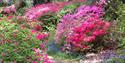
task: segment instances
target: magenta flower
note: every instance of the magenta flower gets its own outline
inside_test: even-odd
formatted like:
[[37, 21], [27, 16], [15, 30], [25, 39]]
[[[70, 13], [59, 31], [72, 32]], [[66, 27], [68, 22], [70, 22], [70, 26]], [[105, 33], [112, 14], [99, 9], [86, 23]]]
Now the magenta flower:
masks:
[[48, 36], [48, 34], [44, 34], [41, 33], [37, 34], [36, 38], [39, 40], [41, 40]]
[[37, 63], [35, 60], [33, 63]]

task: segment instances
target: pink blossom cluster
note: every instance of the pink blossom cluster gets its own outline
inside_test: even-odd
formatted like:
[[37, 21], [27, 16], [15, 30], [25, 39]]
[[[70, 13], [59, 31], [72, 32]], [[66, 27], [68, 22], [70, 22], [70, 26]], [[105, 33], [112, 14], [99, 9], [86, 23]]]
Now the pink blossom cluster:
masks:
[[82, 25], [78, 27], [76, 27], [74, 28], [72, 33], [68, 36], [68, 41], [71, 42], [72, 45], [76, 47], [83, 48], [90, 47], [88, 46], [87, 45], [87, 44], [92, 42], [96, 40], [98, 38], [96, 37], [102, 36], [106, 34], [109, 27], [110, 27], [110, 23], [108, 22], [106, 22], [98, 18], [91, 17], [87, 19], [82, 23]]
[[32, 34], [36, 34], [36, 39], [41, 40], [42, 40], [49, 36], [50, 35], [46, 32], [47, 33], [41, 33], [40, 30], [42, 30], [42, 27], [38, 25], [34, 27], [36, 28], [34, 29], [32, 29], [31, 32]]
[[33, 56], [37, 57], [37, 61], [32, 62], [35, 63], [40, 63], [42, 61], [44, 63], [53, 63], [53, 61], [51, 60], [46, 52], [47, 49], [46, 48], [44, 43], [40, 44], [41, 49], [37, 48], [39, 49], [34, 48], [33, 51], [34, 49], [35, 55]]
[[82, 5], [84, 6], [80, 6], [76, 11], [75, 17], [76, 15], [78, 18], [81, 17], [93, 16], [96, 17], [94, 16], [99, 17], [100, 17], [104, 15], [104, 12], [102, 7], [96, 5], [92, 5], [88, 6], [86, 5]]
[[104, 15], [103, 8], [102, 8], [99, 6], [94, 5], [92, 6], [82, 5], [84, 6], [80, 6], [76, 11], [74, 14], [68, 14], [66, 15], [62, 18], [60, 23], [58, 23], [56, 33], [56, 41], [58, 42], [63, 38], [67, 37], [71, 32], [72, 34], [72, 29], [75, 27], [80, 26], [87, 18], [94, 17], [98, 18]]
[[16, 9], [14, 5], [11, 5], [11, 6], [3, 8], [3, 10], [4, 12], [9, 14], [9, 13], [13, 12], [16, 13]]
[[34, 20], [32, 19], [37, 19], [42, 16], [49, 12], [56, 12], [60, 10], [62, 8], [67, 4], [69, 3], [66, 2], [60, 2], [56, 3], [50, 3], [38, 5], [34, 7], [33, 6], [30, 10], [29, 8], [25, 14], [25, 16], [29, 19]]

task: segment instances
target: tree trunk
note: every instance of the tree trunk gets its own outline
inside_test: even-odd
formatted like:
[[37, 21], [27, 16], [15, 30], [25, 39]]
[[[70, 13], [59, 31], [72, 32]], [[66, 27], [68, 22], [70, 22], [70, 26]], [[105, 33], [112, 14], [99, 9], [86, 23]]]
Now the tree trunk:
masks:
[[16, 8], [17, 9], [21, 8], [25, 6], [25, 2], [22, 0], [16, 0], [14, 4]]

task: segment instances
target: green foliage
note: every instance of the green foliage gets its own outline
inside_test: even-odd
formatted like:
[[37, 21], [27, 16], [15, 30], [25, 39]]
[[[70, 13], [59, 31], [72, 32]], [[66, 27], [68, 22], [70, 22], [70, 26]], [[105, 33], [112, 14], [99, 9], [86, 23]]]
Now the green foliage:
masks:
[[33, 6], [33, 0], [24, 0], [24, 1], [26, 5], [26, 7], [30, 7]]
[[125, 63], [125, 60], [124, 59], [114, 58], [109, 60], [105, 63]]
[[116, 20], [119, 16], [117, 11], [119, 10], [119, 6], [121, 6], [121, 4], [122, 4], [120, 0], [111, 0], [107, 2], [107, 5], [105, 5], [105, 16], [104, 16], [107, 21], [109, 21]]
[[109, 37], [110, 37], [111, 41], [117, 43], [119, 49], [120, 48], [125, 48], [125, 35], [124, 37], [125, 32], [124, 34], [125, 28], [125, 23], [124, 25], [125, 21], [125, 17], [124, 19], [125, 15], [125, 11], [123, 10], [125, 10], [124, 6], [125, 6], [125, 4], [124, 4], [119, 0], [110, 0], [110, 3], [109, 1], [105, 7], [105, 11], [106, 15], [104, 16], [105, 20], [111, 21], [112, 26], [111, 31], [112, 32]]
[[125, 35], [124, 37], [125, 31], [125, 23], [124, 25], [125, 21], [125, 17], [124, 19], [125, 15], [125, 7], [124, 9], [125, 4], [123, 4], [120, 6], [119, 6], [118, 10], [119, 8], [118, 12], [119, 18], [118, 16], [117, 28], [116, 28], [118, 35], [119, 33], [118, 37], [119, 41], [118, 40], [119, 44], [118, 42], [120, 48], [125, 48]]
[[[33, 48], [38, 48], [40, 43], [42, 43], [38, 40], [36, 40], [35, 36], [31, 34], [29, 29], [22, 29], [19, 27], [20, 26], [14, 23], [12, 23], [5, 19], [4, 18], [1, 22], [0, 20], [0, 33], [1, 31], [0, 36], [0, 58], [6, 62], [4, 63], [8, 62], [6, 63], [10, 62], [17, 61], [17, 63], [29, 63], [27, 62], [31, 63], [32, 61], [33, 60], [35, 59], [34, 54]], [[31, 61], [28, 61], [28, 59], [31, 60]]]

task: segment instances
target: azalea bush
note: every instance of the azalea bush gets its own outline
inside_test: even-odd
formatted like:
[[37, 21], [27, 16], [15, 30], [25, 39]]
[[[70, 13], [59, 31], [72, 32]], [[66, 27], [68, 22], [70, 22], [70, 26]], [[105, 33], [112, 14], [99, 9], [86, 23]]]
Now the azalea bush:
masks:
[[[76, 49], [78, 50], [76, 51], [80, 51], [80, 50], [84, 51], [86, 49], [92, 49], [94, 48], [92, 47], [97, 45], [92, 43], [97, 43], [98, 46], [100, 43], [98, 43], [98, 38], [99, 40], [99, 41], [103, 40], [103, 36], [108, 33], [109, 32], [107, 32], [110, 26], [110, 23], [103, 20], [102, 18], [104, 15], [105, 14], [103, 9], [102, 6], [99, 5], [103, 5], [101, 4], [105, 2], [101, 1], [100, 0], [100, 4], [90, 5], [84, 5], [79, 7], [74, 14], [70, 14], [72, 13], [66, 15], [62, 18], [60, 23], [57, 25], [56, 36], [56, 42], [63, 45], [71, 45], [68, 47], [71, 47], [71, 50]], [[98, 47], [99, 46], [95, 47], [98, 48]], [[101, 47], [103, 47], [102, 45]], [[100, 39], [101, 37], [101, 40]], [[64, 47], [65, 49], [65, 46]]]
[[[73, 30], [68, 37], [68, 41], [70, 42], [70, 45], [71, 43], [74, 48], [72, 49], [77, 48], [78, 48], [82, 50], [86, 49], [90, 49], [94, 47], [96, 44], [92, 44], [95, 43], [99, 44], [100, 43], [97, 43], [102, 41], [100, 39], [99, 41], [97, 40], [101, 37], [102, 39], [101, 35], [102, 36], [106, 34], [108, 29], [110, 25], [110, 23], [106, 22], [103, 21], [98, 18], [88, 18], [87, 20], [82, 23], [83, 24], [75, 28], [73, 28]], [[98, 42], [97, 42], [95, 41], [98, 41]]]
[[47, 53], [46, 52], [47, 49], [44, 42], [47, 42], [46, 39], [48, 36], [48, 34], [46, 33], [41, 33], [41, 32], [37, 30], [35, 31], [27, 27], [23, 27], [19, 24], [13, 21], [14, 17], [13, 18], [7, 17], [9, 18], [5, 17], [1, 17], [3, 18], [0, 21], [0, 32], [1, 30], [0, 37], [0, 44], [1, 42], [0, 49], [0, 55], [1, 53], [0, 57], [3, 62], [15, 62], [19, 63], [18, 62], [24, 63], [43, 62], [51, 62], [48, 57]]
[[[63, 35], [66, 36], [70, 31], [71, 33], [71, 29], [77, 26], [79, 26], [83, 23], [81, 22], [85, 22], [84, 21], [87, 17], [85, 16], [89, 16], [89, 15], [97, 17], [101, 16], [103, 13], [101, 8], [96, 6], [82, 6], [79, 8], [78, 9], [75, 14], [68, 14], [64, 16], [61, 20], [62, 21], [58, 24], [57, 28], [57, 32], [56, 36], [57, 40], [56, 38], [57, 41], [61, 39], [61, 36], [63, 38], [62, 34]], [[100, 14], [95, 15], [96, 12], [94, 9], [94, 8], [98, 9], [99, 13]], [[95, 13], [93, 12], [94, 10], [95, 12]], [[90, 10], [90, 8], [91, 8], [91, 9]], [[89, 12], [90, 12], [90, 13], [89, 14]], [[94, 13], [91, 13], [92, 12]], [[84, 16], [86, 17], [83, 17]], [[72, 24], [69, 24], [70, 23]]]
[[50, 12], [56, 12], [60, 10], [62, 8], [68, 3], [66, 2], [62, 2], [60, 3], [50, 3], [38, 5], [34, 7], [33, 7], [30, 9], [28, 9], [25, 15], [27, 18], [32, 20], [33, 19], [37, 19], [42, 16]]

